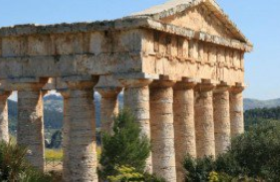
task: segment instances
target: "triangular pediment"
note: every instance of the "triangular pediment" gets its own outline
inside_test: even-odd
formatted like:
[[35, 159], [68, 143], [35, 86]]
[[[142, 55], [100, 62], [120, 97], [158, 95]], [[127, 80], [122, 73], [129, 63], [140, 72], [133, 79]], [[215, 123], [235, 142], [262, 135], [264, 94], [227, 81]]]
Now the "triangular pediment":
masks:
[[208, 33], [208, 34], [217, 36], [225, 38], [236, 39], [238, 38], [222, 23], [205, 5], [201, 4], [199, 5], [191, 8], [184, 11], [185, 12], [174, 14], [176, 15], [169, 16], [161, 19], [162, 22], [175, 25], [181, 27], [187, 28], [196, 31]]
[[246, 38], [239, 30], [236, 26], [228, 17], [218, 5], [214, 0], [169, 0], [164, 4], [156, 6], [141, 12], [136, 13], [132, 16], [147, 16], [151, 17], [156, 20], [160, 21], [164, 23], [172, 24], [177, 26], [187, 28], [195, 31], [208, 33], [208, 34], [231, 39], [235, 39], [247, 44], [252, 45]]

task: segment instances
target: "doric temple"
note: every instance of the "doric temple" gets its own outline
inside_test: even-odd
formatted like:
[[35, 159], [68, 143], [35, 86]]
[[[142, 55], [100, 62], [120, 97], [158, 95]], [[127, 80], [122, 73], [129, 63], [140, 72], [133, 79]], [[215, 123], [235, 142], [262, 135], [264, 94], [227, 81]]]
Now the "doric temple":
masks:
[[7, 99], [12, 91], [18, 91], [18, 118], [17, 141], [19, 145], [26, 146], [29, 150], [26, 158], [36, 167], [44, 171], [44, 134], [42, 97], [49, 90], [55, 90], [63, 95], [64, 101], [63, 142], [63, 179], [67, 182], [97, 182], [98, 178], [96, 170], [98, 164], [96, 149], [96, 133], [93, 97], [94, 90], [100, 93], [102, 97], [101, 106], [102, 131], [111, 132], [113, 121], [112, 116], [118, 113], [117, 95], [124, 90], [124, 106], [132, 111], [140, 125], [143, 134], [147, 135], [152, 145], [151, 155], [147, 160], [147, 171], [152, 172], [170, 182], [184, 182], [184, 171], [181, 163], [187, 153], [194, 157], [216, 156], [226, 151], [230, 144], [230, 138], [244, 132], [243, 113], [244, 67], [244, 54], [251, 51], [253, 46], [245, 37], [217, 4], [214, 0], [169, 0], [165, 4], [157, 6], [121, 19], [88, 23], [60, 24], [43, 26], [31, 24], [0, 28], [0, 139], [7, 141], [9, 139], [8, 126]]

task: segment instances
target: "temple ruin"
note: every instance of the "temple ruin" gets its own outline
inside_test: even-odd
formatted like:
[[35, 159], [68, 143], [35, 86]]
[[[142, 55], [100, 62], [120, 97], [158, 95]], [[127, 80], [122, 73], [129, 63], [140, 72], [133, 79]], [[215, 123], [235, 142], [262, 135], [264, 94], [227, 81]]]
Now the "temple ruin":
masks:
[[194, 157], [215, 156], [225, 151], [230, 144], [230, 138], [244, 132], [243, 113], [244, 67], [244, 53], [251, 51], [253, 46], [238, 29], [235, 25], [221, 9], [214, 0], [171, 0], [166, 3], [121, 19], [88, 23], [60, 24], [43, 26], [31, 24], [0, 28], [0, 139], [9, 141], [8, 126], [7, 99], [12, 91], [18, 91], [18, 145], [28, 146], [29, 152], [27, 158], [36, 167], [44, 171], [44, 131], [42, 97], [49, 90], [55, 90], [61, 93], [64, 99], [63, 148], [64, 152], [63, 167], [63, 179], [67, 182], [98, 182], [96, 170], [98, 164], [96, 151], [95, 126], [93, 95], [94, 89], [102, 95], [101, 108], [102, 130], [110, 133], [113, 122], [112, 116], [118, 113], [117, 95], [124, 90], [124, 107], [128, 108], [133, 112], [141, 126], [143, 134], [149, 136], [152, 146], [151, 155], [147, 161], [147, 170], [164, 178], [169, 182], [182, 182], [184, 177], [182, 163], [184, 156], [188, 153]]

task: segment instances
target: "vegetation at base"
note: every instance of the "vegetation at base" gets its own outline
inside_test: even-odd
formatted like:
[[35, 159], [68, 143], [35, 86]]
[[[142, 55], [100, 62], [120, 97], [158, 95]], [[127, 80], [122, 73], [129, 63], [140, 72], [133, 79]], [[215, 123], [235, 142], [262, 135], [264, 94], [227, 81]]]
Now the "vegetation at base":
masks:
[[245, 133], [237, 137], [232, 140], [232, 145], [228, 152], [219, 156], [214, 160], [210, 157], [195, 160], [188, 156], [186, 158], [184, 164], [186, 171], [186, 177], [188, 182], [198, 182], [209, 181], [211, 176], [212, 178], [215, 172], [218, 180], [217, 182], [238, 181], [265, 181], [278, 182], [280, 178], [280, 122], [266, 122], [261, 124], [253, 126]]
[[114, 134], [112, 135], [105, 133], [102, 134], [102, 151], [100, 159], [100, 163], [102, 167], [99, 168], [99, 175], [103, 180], [107, 180], [113, 182], [139, 181], [152, 182], [162, 182], [163, 180], [159, 179], [152, 175], [147, 174], [144, 172], [146, 159], [149, 157], [150, 151], [150, 145], [149, 141], [146, 136], [141, 135], [141, 130], [139, 124], [135, 121], [135, 117], [127, 110], [122, 110], [119, 115], [115, 117], [113, 130]]
[[32, 167], [26, 162], [25, 157], [27, 150], [25, 149], [9, 143], [2, 142], [1, 144], [0, 142], [0, 181], [15, 182], [19, 181], [20, 182], [51, 182], [52, 180], [51, 176], [44, 174], [37, 170]]
[[137, 171], [135, 168], [131, 167], [124, 166], [116, 167], [117, 175], [113, 176], [108, 176], [107, 178], [109, 182], [133, 182], [131, 181], [140, 182], [163, 182], [165, 181], [152, 175], [150, 175], [146, 173], [143, 174], [138, 172]]

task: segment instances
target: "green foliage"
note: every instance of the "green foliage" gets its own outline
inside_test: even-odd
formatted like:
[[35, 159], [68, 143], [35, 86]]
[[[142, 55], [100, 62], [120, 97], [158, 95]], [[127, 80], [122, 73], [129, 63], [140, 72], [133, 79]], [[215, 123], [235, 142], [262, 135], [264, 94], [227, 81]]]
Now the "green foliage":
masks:
[[245, 111], [244, 116], [245, 123], [245, 127], [246, 131], [248, 131], [250, 127], [264, 122], [271, 121], [280, 121], [280, 107], [275, 107], [277, 108], [270, 108], [254, 109]]
[[15, 182], [15, 181], [26, 182], [49, 182], [51, 181], [51, 177], [43, 174], [40, 172], [34, 169], [25, 161], [26, 149], [13, 145], [9, 143], [2, 142], [1, 144], [0, 142], [0, 181]]
[[62, 134], [61, 130], [58, 130], [54, 132], [51, 137], [50, 143], [48, 143], [46, 144], [46, 148], [53, 149], [57, 149], [61, 148], [62, 142]]
[[134, 168], [132, 167], [122, 166], [120, 167], [116, 167], [116, 172], [118, 173], [114, 176], [108, 176], [108, 178], [107, 178], [109, 182], [128, 182], [132, 181], [139, 182], [164, 182], [164, 180], [156, 177], [156, 176], [145, 173], [144, 174], [139, 172]]
[[209, 173], [209, 182], [219, 182], [219, 177], [217, 172], [213, 171]]
[[109, 182], [114, 182], [131, 181], [144, 181], [144, 175], [136, 171], [135, 168], [131, 167], [121, 166], [122, 167], [118, 167], [114, 170], [116, 170], [117, 174], [116, 176], [108, 176], [108, 178]]
[[214, 171], [215, 170], [215, 166], [214, 161], [212, 157], [207, 157], [200, 159], [195, 160], [190, 156], [188, 155], [185, 160], [184, 163], [184, 167], [186, 170], [186, 181], [189, 182], [204, 182], [208, 181], [209, 176], [210, 172]]
[[[232, 145], [228, 152], [217, 157], [216, 161], [215, 161], [208, 157], [195, 160], [188, 156], [186, 158], [184, 166], [187, 172], [187, 181], [194, 182], [207, 181], [207, 176], [209, 176], [209, 180], [218, 176], [218, 181], [265, 181], [278, 182], [280, 178], [280, 123], [276, 122], [267, 122], [252, 127], [244, 134], [237, 137], [232, 140]], [[213, 173], [213, 171], [217, 172], [217, 175]]]
[[236, 138], [232, 142], [232, 148], [229, 152], [231, 156], [235, 159], [238, 166], [240, 168], [235, 170], [241, 170], [242, 173], [255, 178], [259, 177], [264, 179], [268, 181], [279, 181], [280, 175], [280, 155], [279, 157], [280, 149], [280, 123], [276, 122], [268, 122], [252, 127], [249, 131], [242, 135]]
[[102, 177], [110, 176], [118, 174], [117, 168], [120, 166], [130, 166], [134, 168], [139, 172], [142, 173], [144, 170], [145, 165], [145, 161], [148, 157], [150, 152], [150, 145], [148, 140], [146, 136], [141, 136], [141, 130], [138, 123], [135, 120], [134, 116], [128, 111], [124, 110], [115, 118], [115, 123], [113, 128], [114, 134], [111, 136], [106, 133], [103, 134], [102, 139], [103, 144], [102, 147], [102, 152], [100, 162], [102, 166], [100, 173]]

